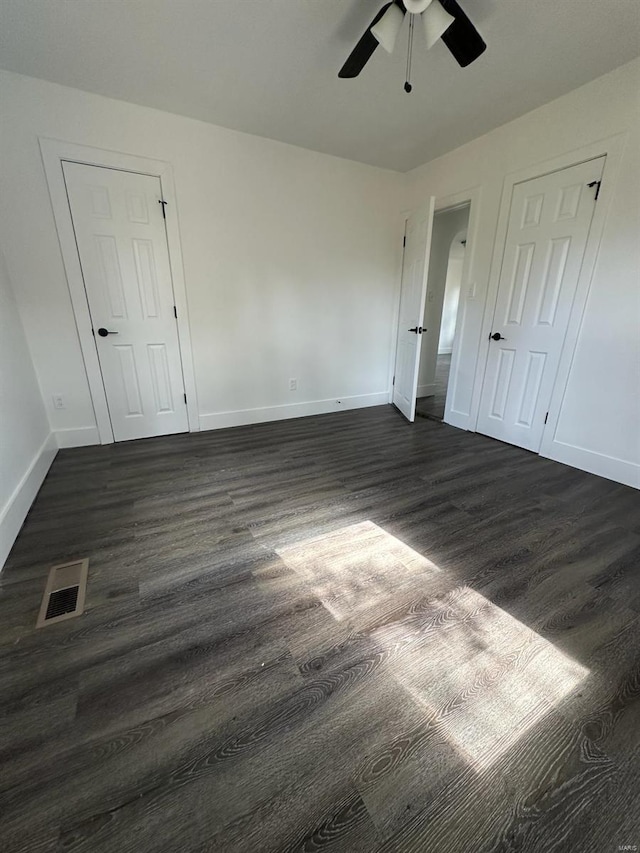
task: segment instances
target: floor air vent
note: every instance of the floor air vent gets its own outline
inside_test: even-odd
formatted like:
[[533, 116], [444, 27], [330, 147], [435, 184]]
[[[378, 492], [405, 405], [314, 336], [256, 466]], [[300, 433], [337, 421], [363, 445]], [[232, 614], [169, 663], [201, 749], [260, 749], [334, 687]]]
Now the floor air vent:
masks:
[[54, 566], [50, 570], [36, 625], [36, 629], [80, 615], [84, 608], [88, 568], [88, 558], [75, 562]]

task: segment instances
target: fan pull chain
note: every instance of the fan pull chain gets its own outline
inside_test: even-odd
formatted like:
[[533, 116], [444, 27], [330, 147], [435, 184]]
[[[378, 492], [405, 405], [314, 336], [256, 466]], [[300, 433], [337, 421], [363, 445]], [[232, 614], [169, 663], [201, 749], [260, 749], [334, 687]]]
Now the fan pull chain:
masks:
[[404, 85], [404, 91], [411, 94], [412, 86], [410, 82], [412, 57], [414, 26], [415, 15], [410, 14], [409, 27], [408, 48], [406, 68], [406, 77]]

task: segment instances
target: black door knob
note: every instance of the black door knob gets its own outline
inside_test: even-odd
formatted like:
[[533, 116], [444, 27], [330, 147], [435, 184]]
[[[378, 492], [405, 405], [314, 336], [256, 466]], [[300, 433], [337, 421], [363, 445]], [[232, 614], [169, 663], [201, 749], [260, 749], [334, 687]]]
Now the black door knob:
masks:
[[408, 330], [410, 332], [412, 332], [418, 334], [418, 326], [415, 327]]
[[501, 340], [507, 339], [503, 337], [500, 333], [497, 332], [490, 335], [490, 338], [496, 341]]
[[118, 334], [118, 332], [114, 331], [110, 331], [103, 327], [102, 327], [98, 329], [98, 333], [101, 337], [105, 337], [111, 334]]

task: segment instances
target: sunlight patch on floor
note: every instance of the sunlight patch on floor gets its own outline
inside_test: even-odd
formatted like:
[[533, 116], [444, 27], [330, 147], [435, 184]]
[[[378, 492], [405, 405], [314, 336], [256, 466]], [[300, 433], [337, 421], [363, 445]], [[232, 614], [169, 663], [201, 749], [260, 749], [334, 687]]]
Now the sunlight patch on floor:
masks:
[[285, 563], [306, 581], [332, 616], [339, 622], [392, 599], [399, 587], [412, 579], [421, 604], [405, 617], [371, 631], [372, 646], [387, 653], [386, 671], [425, 711], [426, 717], [479, 771], [487, 767], [579, 685], [590, 671], [571, 659], [544, 638], [470, 587], [460, 586], [443, 591], [442, 581], [447, 578], [438, 566], [372, 522], [367, 520], [277, 551]]
[[394, 594], [398, 585], [420, 574], [440, 574], [440, 570], [430, 561], [370, 521], [364, 521], [297, 544], [276, 550], [285, 564], [307, 581], [324, 606], [336, 620], [341, 621], [357, 612], [371, 607], [385, 598]]
[[[404, 650], [393, 667], [393, 675], [402, 687], [425, 708], [428, 717], [445, 731], [449, 740], [466, 755], [470, 763], [479, 769], [487, 767], [548, 713], [586, 677], [589, 671], [560, 651], [539, 635], [469, 587], [459, 587], [448, 597], [440, 614], [440, 633], [420, 641], [425, 628], [416, 627], [405, 636]], [[381, 627], [376, 638], [384, 645], [386, 629]]]

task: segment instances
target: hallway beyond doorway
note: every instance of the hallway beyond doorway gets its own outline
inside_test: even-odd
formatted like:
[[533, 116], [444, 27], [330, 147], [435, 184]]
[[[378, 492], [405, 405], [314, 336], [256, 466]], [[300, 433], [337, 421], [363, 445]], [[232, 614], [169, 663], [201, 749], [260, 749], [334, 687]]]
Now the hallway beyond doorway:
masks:
[[451, 362], [451, 353], [442, 353], [437, 356], [435, 375], [435, 385], [436, 389], [434, 394], [427, 397], [418, 398], [416, 402], [416, 416], [424, 417], [430, 419], [438, 421], [442, 421], [444, 416], [445, 405]]

